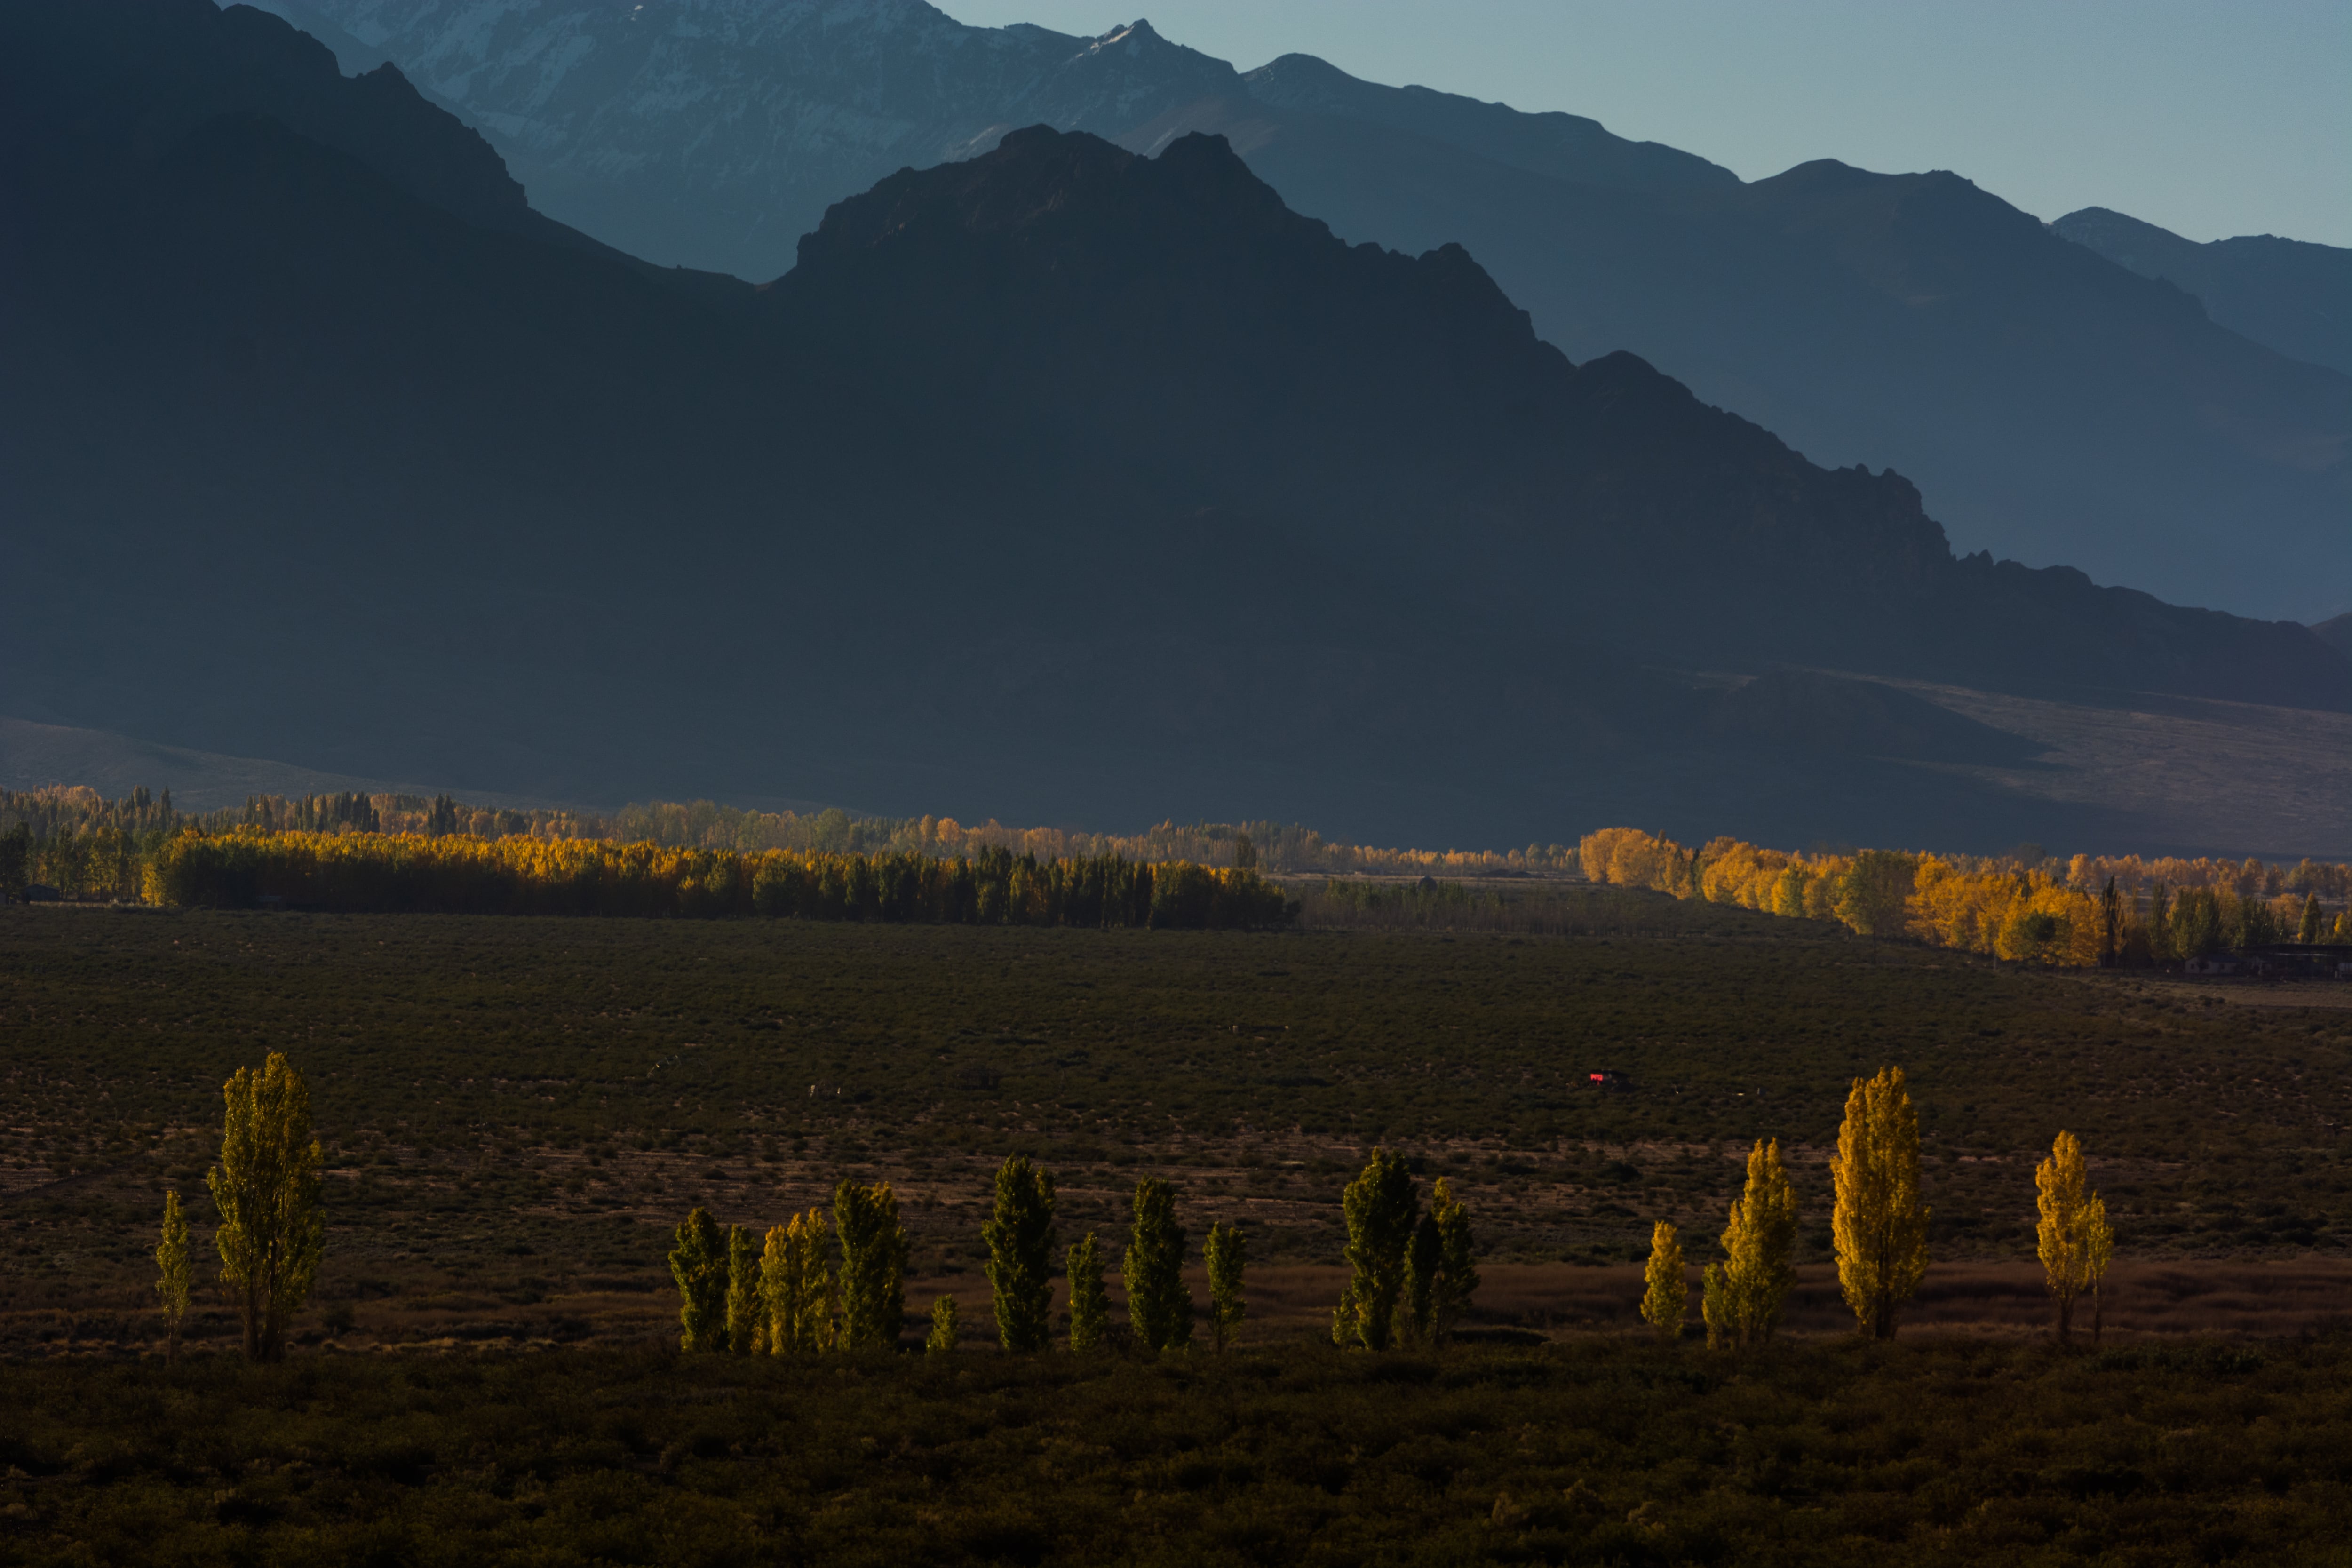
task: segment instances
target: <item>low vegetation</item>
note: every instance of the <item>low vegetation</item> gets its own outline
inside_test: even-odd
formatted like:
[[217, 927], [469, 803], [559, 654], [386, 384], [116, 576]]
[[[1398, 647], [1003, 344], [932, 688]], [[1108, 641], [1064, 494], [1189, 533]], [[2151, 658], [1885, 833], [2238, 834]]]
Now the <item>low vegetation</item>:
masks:
[[1738, 1355], [1612, 1339], [1372, 1356], [1306, 1342], [1171, 1357], [916, 1355], [805, 1360], [693, 1356], [655, 1348], [491, 1357], [313, 1356], [274, 1368], [209, 1357], [191, 1363], [0, 1363], [0, 1558], [25, 1563], [2336, 1563], [2352, 1523], [2352, 1427], [2343, 1406], [2352, 1352], [2342, 1339], [2065, 1354], [2047, 1346], [1946, 1338], [1774, 1346]]

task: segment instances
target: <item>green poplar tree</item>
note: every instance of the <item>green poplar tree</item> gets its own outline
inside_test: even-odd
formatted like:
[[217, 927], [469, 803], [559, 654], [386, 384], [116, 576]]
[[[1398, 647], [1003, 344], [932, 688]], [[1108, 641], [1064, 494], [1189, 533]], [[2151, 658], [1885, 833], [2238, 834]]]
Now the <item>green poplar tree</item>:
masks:
[[1069, 1347], [1074, 1352], [1087, 1352], [1100, 1343], [1108, 1329], [1108, 1305], [1103, 1277], [1103, 1266], [1095, 1233], [1089, 1232], [1069, 1249], [1066, 1267], [1070, 1290]]
[[737, 1355], [750, 1354], [761, 1337], [761, 1255], [749, 1228], [739, 1225], [728, 1227], [728, 1284], [724, 1317], [725, 1349]]
[[1352, 1273], [1334, 1318], [1334, 1342], [1341, 1345], [1360, 1343], [1370, 1350], [1384, 1350], [1391, 1342], [1396, 1311], [1404, 1283], [1407, 1251], [1415, 1227], [1418, 1202], [1409, 1167], [1403, 1157], [1377, 1147], [1362, 1172], [1344, 1191], [1343, 1210], [1349, 1236], [1346, 1253]]
[[1146, 1176], [1139, 1182], [1132, 1202], [1133, 1222], [1129, 1244], [1123, 1260], [1122, 1274], [1128, 1295], [1130, 1321], [1139, 1342], [1154, 1352], [1190, 1345], [1194, 1306], [1182, 1276], [1186, 1235], [1176, 1221], [1174, 1189], [1162, 1179]]
[[1213, 1224], [1205, 1238], [1204, 1253], [1210, 1289], [1210, 1321], [1213, 1349], [1222, 1353], [1232, 1342], [1245, 1313], [1243, 1289], [1246, 1250], [1245, 1236], [1236, 1226], [1222, 1221]]
[[1052, 1321], [1051, 1254], [1055, 1241], [1054, 1182], [1051, 1174], [1036, 1169], [1027, 1158], [1016, 1155], [1006, 1159], [996, 1175], [993, 1215], [981, 1233], [991, 1255], [986, 1268], [1001, 1342], [1009, 1352], [1045, 1350], [1050, 1341]]
[[2304, 944], [2315, 944], [2321, 941], [2324, 929], [2324, 918], [2315, 892], [2307, 892], [2301, 917], [2297, 940]]
[[1433, 1186], [1431, 1211], [1439, 1238], [1439, 1269], [1432, 1301], [1432, 1325], [1435, 1340], [1443, 1343], [1466, 1310], [1482, 1279], [1475, 1266], [1475, 1247], [1467, 1207], [1457, 1199], [1448, 1178], [1439, 1177]]
[[283, 1359], [288, 1324], [311, 1289], [322, 1248], [322, 1226], [318, 1205], [322, 1149], [312, 1134], [308, 1086], [281, 1053], [271, 1053], [260, 1072], [241, 1067], [225, 1086], [226, 1116], [220, 1163], [208, 1173], [207, 1183], [221, 1219], [215, 1239], [222, 1259], [221, 1279], [236, 1292], [247, 1358], [269, 1363]]
[[697, 1205], [677, 1230], [668, 1261], [681, 1298], [681, 1348], [687, 1352], [718, 1351], [725, 1348], [730, 1264], [728, 1237], [705, 1208]]
[[176, 1190], [167, 1190], [156, 1259], [160, 1270], [156, 1286], [167, 1331], [167, 1362], [176, 1362], [184, 1319], [190, 1304], [193, 1268], [190, 1254], [189, 1232], [184, 1212]]
[[828, 1264], [831, 1227], [824, 1210], [814, 1207], [768, 1232], [761, 1265], [761, 1291], [766, 1320], [766, 1349], [772, 1354], [820, 1352], [834, 1344], [835, 1309], [834, 1278]]
[[841, 1321], [840, 1342], [845, 1349], [892, 1348], [898, 1344], [904, 1318], [904, 1278], [908, 1254], [908, 1238], [900, 1223], [897, 1198], [887, 1182], [866, 1187], [845, 1180], [837, 1185], [835, 1196], [835, 1227], [839, 1237], [842, 1262], [839, 1279]]
[[1425, 1213], [1416, 1222], [1407, 1247], [1400, 1303], [1402, 1328], [1398, 1337], [1403, 1343], [1426, 1344], [1432, 1336], [1434, 1297], [1441, 1267], [1441, 1239], [1434, 1217]]

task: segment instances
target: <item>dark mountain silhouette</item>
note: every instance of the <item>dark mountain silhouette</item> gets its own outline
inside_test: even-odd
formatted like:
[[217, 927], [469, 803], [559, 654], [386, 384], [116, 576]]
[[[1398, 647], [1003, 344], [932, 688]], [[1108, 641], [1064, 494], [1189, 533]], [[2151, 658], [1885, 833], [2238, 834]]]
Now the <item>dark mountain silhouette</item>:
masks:
[[878, 0], [852, 13], [811, 4], [708, 0], [638, 11], [574, 0], [484, 9], [404, 0], [299, 0], [369, 39], [484, 126], [548, 211], [648, 257], [772, 279], [824, 208], [902, 167], [972, 156], [1020, 124], [1090, 131], [1150, 153], [1196, 130], [1222, 134], [1295, 210], [1327, 220], [1339, 234], [1410, 253], [1461, 243], [1572, 360], [1629, 351], [1826, 465], [1893, 466], [1920, 484], [1965, 548], [2084, 569], [2098, 579], [2247, 613], [2312, 619], [2352, 600], [2352, 378], [2284, 360], [2228, 309], [2209, 319], [2174, 289], [2086, 255], [2032, 218], [1952, 174], [1883, 175], [1822, 162], [1748, 186], [1702, 158], [1612, 136], [1592, 121], [1363, 82], [1315, 58], [1293, 54], [1243, 75], [1138, 23], [1087, 40], [1034, 27], [968, 28], [918, 0]]
[[[420, 778], [558, 798], [774, 795], [1040, 821], [1276, 813], [1351, 831], [1508, 840], [1633, 813], [1678, 829], [1985, 841], [2129, 834], [2127, 820], [2017, 797], [1905, 761], [1953, 742], [1892, 700], [1808, 699], [1846, 738], [1832, 756], [1721, 721], [1720, 683], [1672, 673], [1809, 665], [2037, 691], [2165, 691], [2347, 709], [2352, 667], [2305, 629], [2175, 608], [2066, 573], [1953, 557], [1910, 484], [1892, 473], [1823, 470], [1627, 354], [1571, 364], [1458, 247], [1410, 257], [1347, 243], [1291, 211], [1217, 139], [1180, 137], [1156, 160], [1038, 127], [970, 162], [895, 175], [828, 214], [790, 275], [766, 289], [646, 268], [480, 202], [481, 183], [416, 173], [468, 166], [464, 132], [392, 77], [340, 79], [323, 52], [255, 43], [276, 22], [190, 0], [128, 0], [102, 11], [57, 1], [0, 8], [0, 203], [25, 220], [0, 233], [0, 501], [16, 553], [0, 652], [0, 712], [369, 777]], [[89, 104], [201, 103], [137, 136]], [[109, 53], [124, 25], [172, 47]]]
[[2352, 613], [2337, 616], [2316, 625], [2312, 629], [2319, 638], [2348, 657], [2352, 657]]
[[2091, 206], [2054, 220], [2053, 231], [2144, 277], [2167, 280], [2198, 298], [2212, 321], [2285, 355], [2352, 375], [2352, 250], [2269, 236], [2242, 236], [2201, 244], [2123, 214]]

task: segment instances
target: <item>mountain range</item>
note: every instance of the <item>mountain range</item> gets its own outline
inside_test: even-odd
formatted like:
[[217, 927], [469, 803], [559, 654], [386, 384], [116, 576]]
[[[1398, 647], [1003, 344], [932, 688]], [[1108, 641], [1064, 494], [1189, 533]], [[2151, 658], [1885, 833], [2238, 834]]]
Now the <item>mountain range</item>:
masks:
[[1893, 466], [1922, 486], [1960, 545], [2244, 614], [2315, 621], [2352, 606], [2352, 381], [2336, 348], [2352, 298], [2311, 247], [2262, 263], [2153, 270], [2082, 237], [2081, 214], [2053, 228], [1951, 173], [1881, 174], [1823, 160], [1751, 184], [1688, 153], [1612, 136], [1593, 121], [1359, 80], [1318, 58], [1294, 54], [1246, 71], [1167, 40], [1142, 21], [1087, 39], [1033, 26], [968, 27], [919, 0], [267, 0], [341, 39], [352, 67], [387, 58], [482, 130], [549, 214], [636, 256], [766, 281], [782, 274], [826, 207], [897, 170], [973, 156], [1019, 125], [1087, 131], [1147, 154], [1195, 130], [1220, 134], [1291, 205], [1349, 237], [1412, 253], [1463, 244], [1552, 342], [1578, 361], [1629, 351], [1828, 466]]
[[546, 799], [781, 796], [1039, 822], [1286, 815], [1364, 837], [1522, 841], [1615, 818], [1783, 840], [2226, 844], [2242, 829], [2016, 786], [2041, 748], [1921, 693], [1938, 684], [2088, 708], [2172, 703], [2352, 712], [2352, 662], [2302, 626], [2249, 621], [1951, 548], [1910, 481], [1889, 470], [1824, 468], [1627, 353], [1572, 361], [1460, 246], [1405, 254], [1345, 239], [1295, 210], [1218, 135], [1178, 134], [1149, 158], [1088, 133], [1025, 127], [971, 159], [894, 174], [828, 211], [784, 276], [764, 286], [632, 259], [513, 203], [487, 146], [387, 67], [347, 79], [328, 49], [274, 18], [200, 0], [10, 0], [0, 7], [0, 197], [23, 220], [0, 233], [0, 496], [16, 570], [0, 643], [0, 712], [193, 750]]
[[2243, 236], [2200, 243], [2120, 213], [2094, 206], [2068, 214], [2053, 223], [2053, 231], [2144, 277], [2163, 279], [2196, 297], [2215, 322], [2294, 358], [2352, 374], [2352, 250], [2266, 235]]

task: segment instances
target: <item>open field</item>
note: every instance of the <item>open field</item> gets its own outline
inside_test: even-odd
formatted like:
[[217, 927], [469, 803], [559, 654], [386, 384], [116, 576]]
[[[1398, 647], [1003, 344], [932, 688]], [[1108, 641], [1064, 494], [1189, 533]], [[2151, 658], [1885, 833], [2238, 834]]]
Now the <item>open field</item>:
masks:
[[[1366, 931], [1242, 933], [0, 909], [0, 1563], [2326, 1563], [2352, 1527], [2352, 1185], [2340, 1175], [2352, 1019], [2333, 991], [2039, 973], [1634, 891], [1584, 889], [1555, 935]], [[1237, 1216], [1253, 1237], [1248, 1321], [1233, 1354], [1006, 1357], [992, 1351], [978, 1232], [993, 1163], [1020, 1149], [1059, 1177], [1062, 1232], [1118, 1231], [1137, 1174], [1171, 1176], [1192, 1231]], [[681, 1360], [663, 1252], [688, 1205], [758, 1225], [824, 1199], [840, 1175], [893, 1180], [913, 1236], [909, 1315], [955, 1294], [971, 1354]], [[246, 1367], [207, 1267], [184, 1363], [162, 1363], [148, 1255], [163, 1184], [190, 1196], [202, 1253], [223, 1078], [277, 1047], [308, 1072], [329, 1160], [327, 1259], [287, 1366]], [[1482, 1237], [1485, 1284], [1459, 1342], [1437, 1355], [1332, 1352], [1343, 1184], [1376, 1140], [1463, 1188]], [[1857, 1342], [1828, 1266], [1826, 1160], [1848, 1079], [1893, 1059], [1918, 1097], [1937, 1261], [1895, 1345]], [[1802, 1202], [1800, 1282], [1780, 1342], [1741, 1356], [1655, 1343], [1633, 1316], [1651, 1219], [1674, 1217], [1704, 1263], [1751, 1138], [1782, 1137]], [[2101, 1349], [2053, 1348], [2032, 1243], [2032, 1163], [2062, 1123], [2085, 1137], [2120, 1233]]]
[[[1063, 1234], [1121, 1228], [1125, 1193], [1145, 1170], [1172, 1177], [1195, 1235], [1218, 1216], [1249, 1226], [1269, 1332], [1293, 1317], [1271, 1292], [1276, 1272], [1337, 1265], [1339, 1191], [1370, 1144], [1386, 1141], [1465, 1189], [1492, 1269], [1490, 1327], [1618, 1322], [1654, 1217], [1674, 1218], [1704, 1262], [1753, 1137], [1784, 1139], [1805, 1207], [1800, 1258], [1828, 1258], [1826, 1159], [1850, 1077], [1899, 1061], [1921, 1105], [1935, 1255], [1958, 1271], [1941, 1321], [2030, 1321], [2033, 1161], [2061, 1124], [2083, 1135], [2117, 1222], [2123, 1265], [2333, 1268], [2352, 1238], [2352, 1186], [2340, 1169], [2352, 1014], [2335, 1006], [2221, 1004], [2279, 991], [2000, 971], [1960, 955], [1865, 943], [1807, 923], [1595, 888], [1587, 935], [1552, 938], [1368, 931], [1244, 934], [5, 909], [0, 911], [0, 1343], [17, 1350], [142, 1343], [152, 1336], [147, 1253], [164, 1184], [192, 1199], [201, 1247], [222, 1079], [279, 1047], [309, 1073], [330, 1162], [328, 1254], [310, 1335], [341, 1323], [383, 1340], [601, 1338], [664, 1321], [667, 1231], [692, 1203], [761, 1226], [825, 1198], [838, 1176], [889, 1177], [906, 1198], [918, 1308], [942, 1288], [980, 1305], [978, 1229], [994, 1162], [1013, 1149], [1039, 1155], [1061, 1180]], [[2302, 1289], [2193, 1327], [2304, 1326], [2317, 1310]], [[2126, 1293], [2113, 1322], [2168, 1326]], [[1311, 1329], [1321, 1283], [1296, 1289], [1299, 1331]], [[1600, 1068], [1630, 1076], [1622, 1092], [1589, 1087]]]

